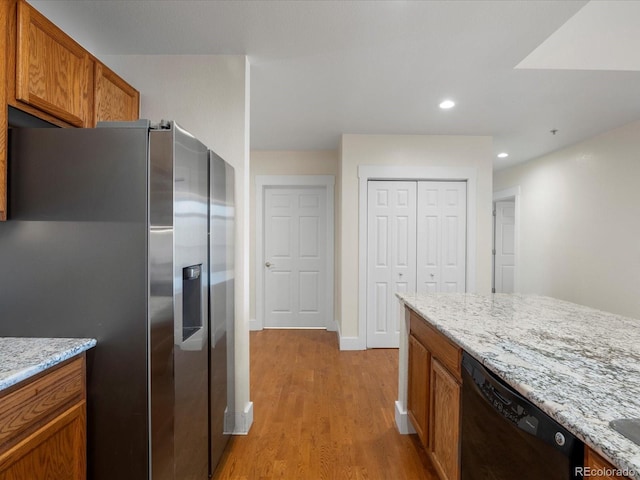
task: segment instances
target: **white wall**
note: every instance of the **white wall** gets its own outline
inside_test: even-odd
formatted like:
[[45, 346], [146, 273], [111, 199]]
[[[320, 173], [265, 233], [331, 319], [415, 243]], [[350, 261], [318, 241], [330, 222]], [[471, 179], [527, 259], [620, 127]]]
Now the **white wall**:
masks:
[[463, 167], [475, 169], [477, 181], [476, 200], [477, 210], [476, 233], [476, 265], [475, 292], [488, 293], [491, 287], [491, 260], [492, 156], [492, 141], [490, 137], [470, 136], [388, 135], [343, 135], [341, 147], [340, 182], [338, 186], [340, 205], [339, 217], [340, 249], [339, 279], [341, 302], [338, 321], [342, 338], [354, 338], [359, 336], [358, 315], [360, 306], [358, 300], [359, 234], [359, 190], [358, 167], [364, 165], [380, 165], [414, 167]]
[[235, 366], [236, 370], [235, 387], [235, 402], [236, 432], [242, 433], [250, 427], [252, 420], [252, 409], [249, 388], [249, 266], [247, 253], [249, 246], [249, 93], [249, 65], [246, 56], [195, 56], [136, 55], [132, 56], [104, 56], [100, 59], [141, 92], [141, 118], [147, 118], [154, 122], [164, 119], [174, 120], [221, 156], [235, 168], [236, 180], [237, 225], [236, 232], [236, 291]]
[[[251, 181], [250, 216], [251, 231], [250, 240], [250, 282], [251, 300], [250, 313], [252, 321], [256, 319], [255, 269], [256, 247], [256, 234], [255, 230], [256, 220], [256, 175], [335, 175], [337, 183], [339, 155], [337, 151], [251, 151], [250, 168]], [[334, 286], [335, 312], [339, 303], [337, 286]], [[335, 210], [337, 211], [338, 200], [334, 199]], [[335, 264], [333, 272], [338, 272]], [[335, 240], [337, 244], [337, 231]]]
[[559, 151], [511, 168], [494, 172], [494, 191], [520, 185], [520, 253], [519, 278], [522, 292], [547, 295], [640, 319], [640, 122], [634, 122]]

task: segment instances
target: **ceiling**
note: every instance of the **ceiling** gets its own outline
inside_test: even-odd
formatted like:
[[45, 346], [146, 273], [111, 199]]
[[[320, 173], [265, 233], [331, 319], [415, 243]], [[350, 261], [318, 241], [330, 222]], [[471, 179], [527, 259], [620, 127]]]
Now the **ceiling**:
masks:
[[[494, 136], [495, 154], [506, 150], [510, 157], [494, 160], [496, 169], [522, 162], [640, 118], [640, 28], [640, 2], [636, 1], [441, 1], [334, 1], [28, 0], [33, 5], [95, 55], [166, 54], [248, 54], [251, 66], [251, 150], [288, 150], [337, 149], [341, 134], [430, 134]], [[442, 111], [437, 105], [447, 97], [458, 103], [452, 110]]]

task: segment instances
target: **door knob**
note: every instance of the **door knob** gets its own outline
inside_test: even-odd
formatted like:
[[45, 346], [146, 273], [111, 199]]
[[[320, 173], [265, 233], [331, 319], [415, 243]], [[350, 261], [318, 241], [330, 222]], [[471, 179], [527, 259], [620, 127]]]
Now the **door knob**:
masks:
[[269, 262], [266, 262], [265, 265], [266, 267], [270, 267], [273, 265]]
[[432, 273], [429, 275], [433, 278], [435, 275], [436, 274]]

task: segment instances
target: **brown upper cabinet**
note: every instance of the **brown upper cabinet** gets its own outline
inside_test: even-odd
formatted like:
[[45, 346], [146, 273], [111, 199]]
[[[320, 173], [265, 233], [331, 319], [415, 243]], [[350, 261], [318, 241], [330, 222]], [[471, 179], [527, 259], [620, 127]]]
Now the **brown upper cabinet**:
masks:
[[21, 0], [17, 3], [16, 63], [15, 86], [15, 100], [34, 107], [76, 127], [89, 127], [93, 124], [92, 111], [93, 103], [90, 99], [93, 92], [93, 62], [88, 52], [41, 14], [25, 2]]
[[9, 6], [7, 0], [0, 0], [0, 39], [4, 40], [0, 46], [0, 148], [0, 221], [6, 220], [7, 210], [7, 193], [6, 189], [7, 185], [7, 157], [8, 135], [8, 119], [7, 98], [7, 76], [8, 52], [6, 39], [8, 38], [8, 20]]
[[120, 121], [135, 120], [139, 118], [139, 92], [93, 56], [54, 24], [23, 0], [0, 0], [0, 36], [4, 41], [0, 45], [0, 134], [0, 220], [6, 220], [7, 208], [7, 131], [8, 127], [7, 104], [61, 127], [93, 127], [100, 121]]
[[134, 120], [139, 118], [139, 92], [127, 83], [106, 66], [97, 60], [95, 63], [94, 101], [95, 123], [102, 121]]

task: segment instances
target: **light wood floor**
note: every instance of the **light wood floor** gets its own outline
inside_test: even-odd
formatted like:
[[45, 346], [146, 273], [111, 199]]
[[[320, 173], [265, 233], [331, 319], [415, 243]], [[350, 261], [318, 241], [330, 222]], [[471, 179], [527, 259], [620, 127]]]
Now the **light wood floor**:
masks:
[[398, 349], [382, 349], [339, 352], [336, 333], [317, 330], [265, 330], [251, 333], [251, 396], [254, 403], [254, 422], [248, 436], [233, 436], [213, 479], [276, 479], [309, 480], [324, 479], [437, 480], [436, 475], [416, 435], [400, 435], [395, 428], [394, 405], [397, 395], [397, 373]]

